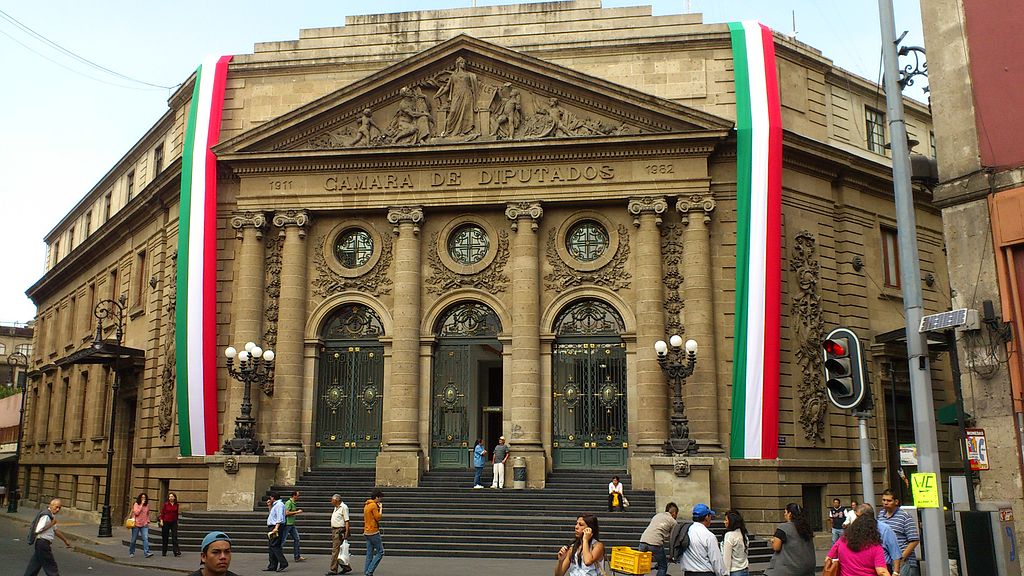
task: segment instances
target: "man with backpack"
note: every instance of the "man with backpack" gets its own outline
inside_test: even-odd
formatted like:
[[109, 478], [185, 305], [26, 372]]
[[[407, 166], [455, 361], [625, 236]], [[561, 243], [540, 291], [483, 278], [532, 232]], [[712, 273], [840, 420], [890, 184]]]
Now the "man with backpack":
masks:
[[71, 544], [61, 531], [57, 529], [55, 515], [59, 513], [62, 507], [61, 499], [55, 498], [50, 501], [47, 509], [38, 513], [30, 527], [27, 540], [29, 544], [34, 546], [34, 552], [24, 576], [36, 576], [42, 568], [46, 576], [59, 576], [59, 570], [51, 549], [53, 539], [55, 535], [63, 541], [67, 548], [72, 548]]
[[717, 538], [709, 529], [715, 512], [702, 502], [693, 507], [692, 514], [692, 522], [677, 523], [670, 536], [670, 555], [674, 561], [678, 561], [684, 576], [728, 576]]
[[678, 507], [675, 503], [671, 502], [666, 505], [665, 511], [657, 514], [653, 517], [641, 536], [639, 547], [641, 552], [651, 551], [657, 572], [656, 576], [666, 576], [668, 568], [665, 546], [669, 543], [672, 530], [677, 524]]

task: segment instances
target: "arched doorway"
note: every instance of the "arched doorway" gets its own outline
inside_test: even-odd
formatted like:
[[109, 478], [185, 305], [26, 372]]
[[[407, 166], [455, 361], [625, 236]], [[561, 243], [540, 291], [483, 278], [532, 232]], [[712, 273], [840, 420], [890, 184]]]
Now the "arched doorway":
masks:
[[362, 304], [346, 304], [339, 307], [326, 321], [322, 330], [314, 411], [315, 415], [313, 463], [320, 467], [373, 467], [380, 449], [383, 393], [383, 347], [378, 339], [384, 334], [382, 324], [375, 311]]
[[573, 302], [559, 314], [554, 327], [556, 336], [552, 356], [552, 440], [553, 466], [559, 468], [594, 468], [625, 469], [628, 450], [627, 430], [626, 365], [625, 345], [620, 335], [626, 330], [621, 316], [608, 304], [593, 298]]
[[500, 320], [491, 308], [478, 302], [459, 302], [447, 308], [440, 316], [434, 328], [436, 343], [433, 356], [431, 412], [431, 468], [467, 468], [470, 464], [470, 451], [477, 437], [483, 437], [488, 446], [496, 443], [502, 429], [502, 368], [501, 345], [497, 337], [501, 330]]

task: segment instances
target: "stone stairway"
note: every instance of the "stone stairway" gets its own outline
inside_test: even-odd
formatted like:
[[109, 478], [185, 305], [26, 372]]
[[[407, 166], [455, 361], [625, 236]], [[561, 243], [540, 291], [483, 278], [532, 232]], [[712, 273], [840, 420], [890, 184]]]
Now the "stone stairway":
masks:
[[[498, 557], [509, 559], [553, 559], [559, 547], [571, 541], [576, 515], [585, 512], [595, 513], [600, 521], [601, 538], [607, 546], [637, 546], [640, 535], [655, 512], [654, 492], [632, 491], [629, 477], [623, 472], [606, 471], [552, 472], [544, 490], [511, 490], [510, 473], [504, 490], [472, 488], [473, 471], [444, 471], [427, 472], [417, 488], [384, 488], [382, 530], [386, 554], [403, 556]], [[374, 485], [374, 470], [344, 470], [316, 470], [303, 475], [296, 487], [274, 486], [283, 496], [298, 488], [301, 494], [298, 506], [305, 511], [298, 519], [303, 554], [328, 554], [330, 550], [330, 497], [337, 492], [350, 509], [353, 555], [366, 553], [362, 533], [362, 508]], [[253, 512], [184, 512], [178, 527], [183, 550], [194, 551], [207, 531], [218, 529], [227, 531], [232, 537], [235, 552], [266, 552], [266, 508], [262, 504]], [[631, 505], [626, 512], [607, 513], [607, 481], [614, 474], [619, 474]], [[766, 560], [770, 552], [763, 540], [751, 542], [751, 562]], [[718, 521], [712, 527], [720, 539], [725, 527]], [[154, 524], [150, 541], [160, 542], [159, 529]], [[285, 554], [291, 558], [291, 540], [285, 543]], [[487, 469], [484, 485], [489, 486], [492, 479]]]

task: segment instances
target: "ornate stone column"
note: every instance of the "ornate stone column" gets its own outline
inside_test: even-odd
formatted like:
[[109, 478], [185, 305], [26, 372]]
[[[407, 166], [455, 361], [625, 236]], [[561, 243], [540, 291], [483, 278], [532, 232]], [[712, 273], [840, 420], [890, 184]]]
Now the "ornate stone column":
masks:
[[382, 436], [383, 447], [376, 464], [377, 484], [391, 486], [417, 486], [419, 479], [421, 452], [418, 435], [420, 386], [420, 349], [421, 293], [422, 289], [420, 225], [424, 217], [422, 207], [396, 207], [388, 211], [387, 220], [394, 225], [395, 242], [394, 297], [394, 331], [392, 343], [391, 372], [384, 388]]
[[[261, 341], [262, 329], [265, 260], [263, 236], [267, 223], [265, 215], [261, 212], [245, 212], [233, 216], [229, 221], [236, 234], [235, 270], [232, 286], [233, 297], [231, 306], [232, 334], [229, 345], [239, 347], [251, 340], [266, 349], [267, 343]], [[227, 408], [224, 418], [224, 436], [230, 438], [234, 420], [239, 414], [243, 394], [240, 384], [229, 382]], [[259, 391], [253, 390], [252, 417], [258, 417]]]
[[629, 199], [628, 210], [634, 218], [634, 224], [637, 228], [635, 271], [636, 300], [635, 307], [637, 324], [636, 333], [636, 382], [635, 405], [630, 407], [630, 414], [636, 415], [630, 423], [630, 428], [636, 431], [632, 455], [641, 457], [660, 454], [668, 437], [668, 389], [653, 346], [654, 342], [665, 337], [665, 323], [660, 226], [662, 222], [661, 215], [669, 208], [665, 197], [646, 196]]
[[685, 228], [683, 234], [684, 257], [682, 274], [685, 308], [685, 337], [698, 341], [698, 362], [694, 373], [688, 380], [684, 390], [686, 411], [690, 424], [691, 437], [698, 441], [702, 453], [723, 451], [719, 430], [719, 414], [714, 302], [715, 298], [711, 257], [709, 226], [716, 203], [711, 192], [678, 198], [676, 208], [680, 212]]
[[540, 286], [538, 222], [544, 213], [539, 202], [522, 202], [507, 205], [505, 213], [515, 235], [512, 248], [512, 295], [511, 387], [509, 419], [513, 428], [508, 432], [511, 444], [515, 446], [516, 454], [527, 459], [527, 482], [529, 487], [543, 487], [546, 475], [546, 464], [544, 450], [541, 440], [541, 406], [546, 399], [541, 395], [540, 362]]
[[275, 364], [275, 380], [272, 433], [269, 439], [269, 449], [281, 458], [280, 473], [284, 475], [278, 479], [284, 483], [292, 483], [304, 467], [304, 457], [301, 434], [302, 397], [303, 393], [304, 331], [306, 320], [307, 286], [307, 250], [306, 235], [310, 220], [307, 210], [287, 210], [274, 213], [273, 225], [281, 229], [280, 234], [283, 238], [279, 306], [278, 337]]

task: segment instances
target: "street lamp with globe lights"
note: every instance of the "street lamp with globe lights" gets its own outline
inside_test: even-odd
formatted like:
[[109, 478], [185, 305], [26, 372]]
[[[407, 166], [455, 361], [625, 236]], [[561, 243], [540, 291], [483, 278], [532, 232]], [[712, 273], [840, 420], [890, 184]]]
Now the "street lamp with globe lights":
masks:
[[[243, 384], [243, 400], [241, 405], [240, 416], [236, 418], [235, 424], [234, 437], [225, 441], [221, 453], [231, 455], [258, 455], [264, 453], [263, 443], [255, 438], [255, 420], [252, 416], [251, 387], [253, 383], [263, 384], [273, 379], [275, 353], [271, 350], [264, 350], [252, 341], [245, 343], [243, 350], [239, 351], [231, 345], [224, 350], [229, 375]], [[236, 358], [238, 362], [237, 368], [235, 364]]]
[[104, 492], [104, 499], [98, 532], [98, 537], [112, 537], [112, 522], [110, 500], [111, 492], [115, 426], [118, 400], [117, 395], [120, 383], [120, 360], [122, 356], [122, 345], [125, 324], [124, 313], [126, 298], [122, 295], [118, 300], [106, 299], [97, 303], [94, 309], [94, 316], [97, 320], [96, 332], [91, 346], [96, 350], [102, 350], [106, 345], [103, 340], [104, 321], [112, 318], [115, 330], [113, 350], [115, 354], [112, 367], [114, 375], [111, 391], [111, 410], [109, 423], [106, 471], [106, 480]]
[[665, 443], [664, 450], [667, 455], [681, 454], [694, 455], [699, 449], [696, 441], [690, 438], [688, 420], [685, 414], [685, 406], [682, 394], [682, 388], [686, 378], [692, 375], [696, 366], [698, 344], [695, 340], [687, 340], [684, 345], [682, 337], [678, 335], [671, 335], [668, 343], [659, 339], [654, 345], [659, 364], [665, 373], [673, 392], [669, 439]]
[[18, 483], [21, 442], [23, 434], [26, 390], [26, 373], [17, 371], [18, 365], [27, 368], [28, 362], [27, 356], [18, 350], [7, 356], [7, 362], [10, 368], [13, 385], [17, 387], [21, 394], [21, 399], [18, 434], [15, 457], [15, 461], [10, 470], [8, 495], [9, 499], [7, 509], [8, 513], [17, 513], [20, 494]]

